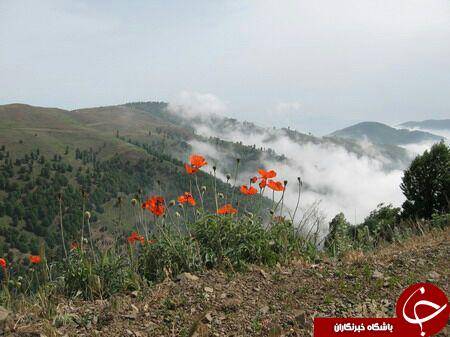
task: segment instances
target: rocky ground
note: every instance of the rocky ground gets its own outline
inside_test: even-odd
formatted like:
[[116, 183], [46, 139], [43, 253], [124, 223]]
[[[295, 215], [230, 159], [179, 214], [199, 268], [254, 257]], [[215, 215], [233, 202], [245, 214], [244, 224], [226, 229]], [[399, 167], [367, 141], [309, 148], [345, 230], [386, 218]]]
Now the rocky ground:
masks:
[[[281, 266], [271, 270], [252, 267], [248, 272], [240, 274], [229, 274], [218, 271], [210, 271], [200, 275], [183, 274], [178, 281], [167, 281], [149, 289], [93, 302], [60, 300], [54, 319], [44, 319], [39, 306], [9, 315], [5, 333], [10, 336], [179, 336], [312, 336], [312, 319], [317, 316], [358, 317], [393, 317], [397, 298], [408, 285], [421, 281], [434, 282], [449, 295], [450, 229], [411, 239], [401, 244], [389, 245], [372, 254], [351, 253], [343, 262], [322, 261], [312, 265], [297, 260], [288, 266]], [[440, 335], [447, 336], [450, 330], [448, 326]]]

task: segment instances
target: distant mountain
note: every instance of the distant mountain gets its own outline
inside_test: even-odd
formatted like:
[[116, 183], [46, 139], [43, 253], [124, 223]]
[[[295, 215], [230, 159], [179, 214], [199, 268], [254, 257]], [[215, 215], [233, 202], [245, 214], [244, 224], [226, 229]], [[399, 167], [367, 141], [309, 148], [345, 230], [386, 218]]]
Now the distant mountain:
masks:
[[420, 129], [441, 130], [450, 130], [450, 119], [443, 119], [439, 120], [429, 119], [430, 120], [418, 121], [409, 121], [401, 124], [398, 126], [412, 129]]
[[366, 139], [375, 144], [399, 145], [403, 145], [428, 141], [438, 142], [443, 138], [428, 132], [404, 129], [397, 129], [382, 123], [376, 122], [362, 122], [346, 128], [333, 132], [331, 136], [348, 139], [358, 140], [362, 140]]

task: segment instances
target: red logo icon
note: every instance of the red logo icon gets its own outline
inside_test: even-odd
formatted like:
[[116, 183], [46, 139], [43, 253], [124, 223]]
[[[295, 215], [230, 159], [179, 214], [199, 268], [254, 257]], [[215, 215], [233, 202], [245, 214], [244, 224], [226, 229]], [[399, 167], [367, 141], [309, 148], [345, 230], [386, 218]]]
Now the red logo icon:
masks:
[[417, 336], [426, 337], [436, 334], [446, 326], [450, 310], [447, 297], [444, 292], [434, 285], [429, 283], [418, 283], [409, 287], [402, 293], [397, 302], [396, 309], [397, 318], [409, 324], [417, 326]]

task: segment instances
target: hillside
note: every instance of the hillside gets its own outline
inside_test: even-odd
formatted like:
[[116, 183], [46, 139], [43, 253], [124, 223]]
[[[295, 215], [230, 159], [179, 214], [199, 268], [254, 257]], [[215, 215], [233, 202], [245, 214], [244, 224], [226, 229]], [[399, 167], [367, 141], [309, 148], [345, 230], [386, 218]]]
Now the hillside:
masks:
[[418, 131], [412, 131], [405, 129], [396, 129], [382, 123], [374, 122], [362, 122], [346, 128], [333, 132], [331, 136], [349, 139], [360, 140], [367, 140], [377, 144], [398, 145], [402, 145], [425, 142], [437, 142], [441, 140], [441, 137], [428, 132]]
[[[433, 282], [448, 294], [450, 273], [448, 266], [448, 257], [450, 253], [450, 232], [448, 228], [444, 231], [434, 231], [424, 236], [414, 237], [400, 244], [387, 245], [373, 253], [355, 253], [340, 262], [325, 259], [314, 263], [307, 263], [300, 260], [285, 266], [265, 270], [255, 266], [243, 274], [226, 273], [219, 271], [210, 271], [196, 275], [185, 274], [178, 283], [168, 280], [152, 288], [120, 295], [104, 300], [90, 301], [54, 299], [58, 305], [52, 317], [47, 318], [42, 304], [35, 304], [33, 308], [25, 305], [9, 319], [7, 328], [11, 336], [30, 336], [41, 333], [47, 336], [71, 335], [109, 336], [311, 336], [313, 317], [393, 317], [396, 300], [406, 287], [415, 282]], [[436, 336], [448, 336], [448, 328]]]
[[413, 129], [435, 130], [450, 130], [450, 119], [443, 119], [439, 120], [429, 119], [430, 120], [418, 121], [410, 121], [403, 123], [399, 125], [401, 127]]
[[[128, 201], [141, 189], [145, 195], [164, 193], [169, 200], [193, 188], [182, 164], [195, 151], [203, 153], [210, 164], [205, 173], [200, 174], [210, 194], [214, 179], [206, 173], [212, 173], [212, 166], [217, 166], [217, 176], [223, 178], [215, 183], [225, 190], [231, 190], [232, 186], [223, 182], [236, 168], [236, 158], [240, 158], [240, 183], [247, 183], [247, 175], [254, 174], [258, 168], [283, 165], [290, 168], [294, 175], [283, 177], [294, 182], [305, 169], [307, 162], [297, 161], [297, 149], [286, 153], [284, 143], [289, 142], [300, 148], [331, 151], [341, 150], [357, 158], [368, 158], [381, 162], [384, 170], [403, 169], [411, 161], [405, 150], [393, 145], [376, 145], [364, 146], [352, 140], [335, 137], [316, 137], [288, 129], [266, 129], [249, 122], [241, 122], [234, 119], [212, 116], [205, 119], [194, 119], [168, 111], [167, 102], [140, 102], [121, 105], [74, 110], [67, 110], [16, 104], [0, 106], [0, 250], [4, 252], [36, 252], [43, 238], [54, 255], [58, 254], [56, 235], [59, 221], [57, 196], [61, 191], [65, 198], [76, 204], [64, 213], [64, 221], [69, 223], [68, 240], [75, 234], [81, 220], [78, 215], [83, 204], [80, 189], [84, 189], [89, 195], [85, 203], [86, 209], [92, 212], [94, 231], [98, 237], [107, 240], [110, 230], [123, 231], [129, 229], [138, 217], [132, 211], [122, 215], [122, 223], [118, 224], [113, 219], [117, 211], [117, 197]], [[305, 191], [312, 189], [320, 196], [330, 192], [329, 186], [317, 187], [305, 182]], [[310, 166], [315, 172], [319, 167], [313, 162]]]

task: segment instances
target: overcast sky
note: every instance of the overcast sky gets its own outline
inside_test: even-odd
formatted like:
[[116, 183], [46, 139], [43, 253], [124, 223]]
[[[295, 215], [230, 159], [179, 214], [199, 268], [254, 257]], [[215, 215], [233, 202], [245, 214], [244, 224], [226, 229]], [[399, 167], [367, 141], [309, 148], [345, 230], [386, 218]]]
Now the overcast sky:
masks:
[[375, 120], [394, 124], [402, 121], [450, 117], [450, 0], [338, 0], [300, 0], [294, 1], [272, 0], [185, 1], [165, 0], [158, 1], [66, 0], [0, 0], [0, 104], [16, 102], [73, 109], [83, 107], [116, 104], [132, 101], [159, 100], [175, 102], [206, 97], [222, 113], [266, 125], [289, 126], [305, 131], [322, 134], [358, 121]]

